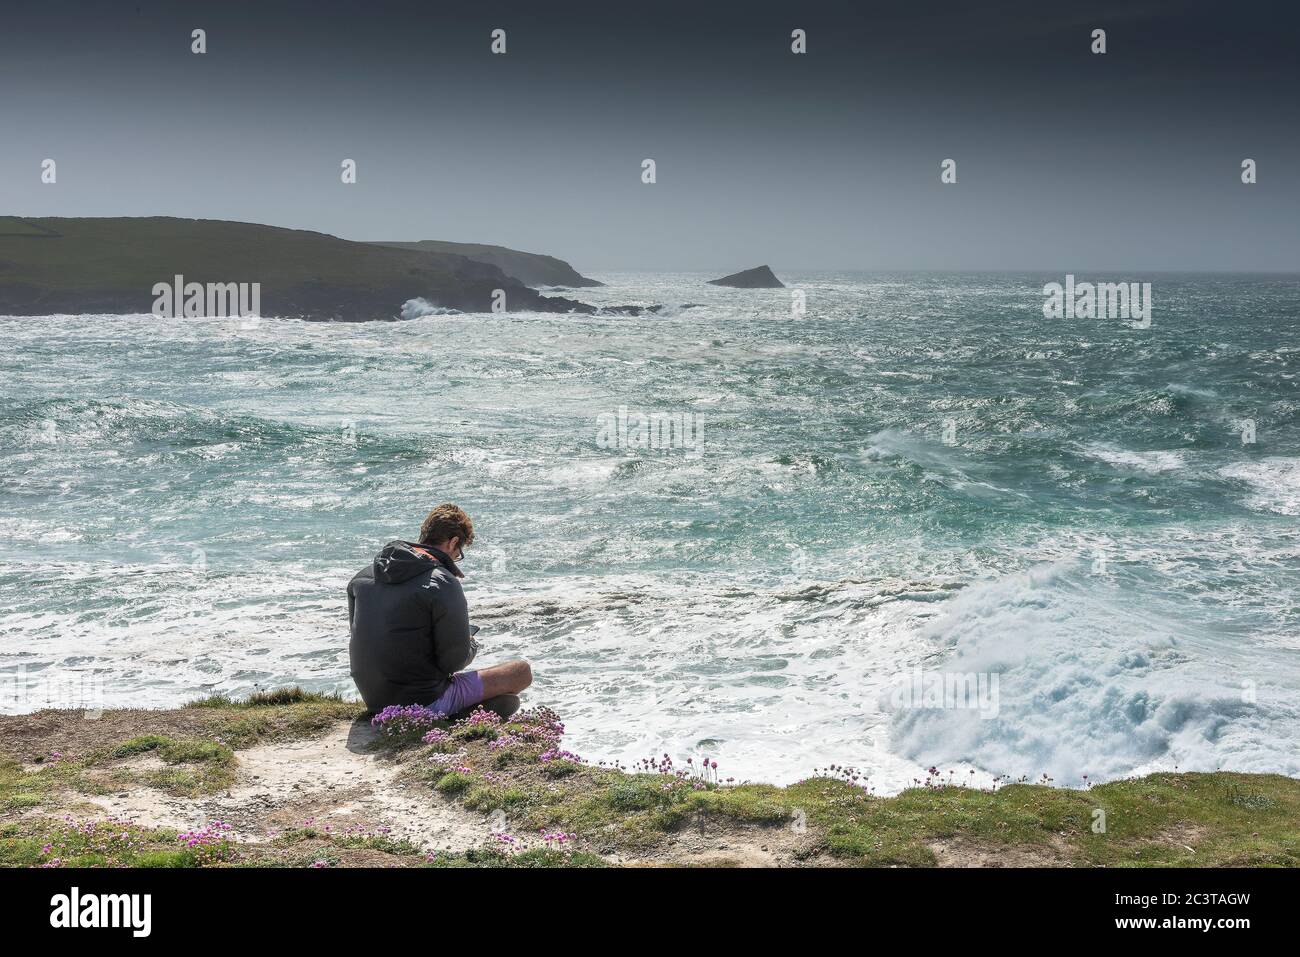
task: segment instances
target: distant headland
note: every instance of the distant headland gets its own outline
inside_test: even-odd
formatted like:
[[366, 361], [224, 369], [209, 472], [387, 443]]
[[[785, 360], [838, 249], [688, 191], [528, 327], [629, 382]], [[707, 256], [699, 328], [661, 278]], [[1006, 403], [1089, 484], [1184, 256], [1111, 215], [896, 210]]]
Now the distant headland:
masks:
[[474, 261], [497, 266], [507, 275], [530, 287], [544, 287], [590, 288], [604, 286], [602, 282], [581, 275], [567, 262], [548, 255], [522, 252], [502, 246], [432, 240], [415, 242], [380, 242], [375, 244], [394, 248], [413, 249], [463, 256]]
[[176, 276], [207, 285], [258, 284], [261, 315], [344, 321], [396, 319], [408, 300], [421, 299], [439, 307], [464, 311], [528, 311], [594, 313], [597, 307], [561, 296], [544, 295], [527, 285], [597, 286], [560, 259], [496, 247], [433, 241], [409, 244], [353, 242], [322, 233], [239, 222], [163, 217], [36, 218], [0, 216], [0, 315], [153, 312], [156, 285], [171, 284]]

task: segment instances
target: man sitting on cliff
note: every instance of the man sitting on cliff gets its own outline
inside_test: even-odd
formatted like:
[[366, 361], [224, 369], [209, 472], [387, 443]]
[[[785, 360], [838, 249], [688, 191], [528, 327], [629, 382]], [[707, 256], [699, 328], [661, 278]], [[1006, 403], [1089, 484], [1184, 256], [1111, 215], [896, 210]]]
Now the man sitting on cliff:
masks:
[[475, 540], [471, 518], [455, 504], [441, 504], [431, 511], [421, 527], [419, 542], [392, 541], [383, 548], [369, 566], [357, 573], [348, 585], [351, 674], [369, 710], [378, 711], [390, 705], [422, 704], [450, 716], [466, 713], [480, 703], [506, 718], [519, 708], [518, 693], [530, 686], [533, 674], [527, 661], [515, 660], [478, 670], [466, 670], [478, 651], [460, 581], [463, 575], [456, 563], [464, 558], [463, 550]]

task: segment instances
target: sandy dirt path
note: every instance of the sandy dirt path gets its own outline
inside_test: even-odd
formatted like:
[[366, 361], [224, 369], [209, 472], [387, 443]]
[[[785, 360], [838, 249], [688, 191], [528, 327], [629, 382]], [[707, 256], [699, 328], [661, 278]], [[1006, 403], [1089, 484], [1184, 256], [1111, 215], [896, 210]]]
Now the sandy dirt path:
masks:
[[[290, 828], [309, 826], [339, 833], [352, 829], [367, 833], [386, 831], [392, 838], [404, 838], [425, 849], [458, 852], [490, 842], [496, 822], [443, 802], [427, 790], [399, 781], [402, 764], [368, 749], [374, 733], [364, 725], [342, 720], [321, 737], [264, 744], [236, 752], [236, 782], [222, 793], [195, 798], [176, 797], [150, 788], [137, 787], [114, 794], [85, 796], [85, 800], [101, 810], [104, 816], [149, 825], [186, 829], [221, 820], [231, 825], [233, 837], [249, 842], [265, 841]], [[155, 756], [143, 756], [123, 766], [140, 773], [166, 766]]]

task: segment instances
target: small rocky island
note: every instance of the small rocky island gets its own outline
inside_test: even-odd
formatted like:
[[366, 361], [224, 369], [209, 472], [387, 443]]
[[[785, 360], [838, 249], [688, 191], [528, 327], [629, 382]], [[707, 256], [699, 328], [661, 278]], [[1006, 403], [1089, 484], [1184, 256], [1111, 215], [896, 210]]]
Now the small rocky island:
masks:
[[738, 288], [754, 289], [767, 288], [785, 288], [784, 284], [775, 276], [769, 266], [763, 265], [709, 281], [709, 284]]

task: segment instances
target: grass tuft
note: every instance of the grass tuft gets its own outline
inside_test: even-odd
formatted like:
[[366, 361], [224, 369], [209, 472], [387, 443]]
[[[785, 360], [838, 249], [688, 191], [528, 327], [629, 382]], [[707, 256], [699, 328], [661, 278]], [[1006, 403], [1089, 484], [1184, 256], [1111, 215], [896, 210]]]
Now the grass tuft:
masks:
[[584, 868], [609, 866], [604, 860], [595, 855], [582, 852], [544, 848], [537, 848], [512, 854], [494, 849], [474, 849], [461, 854], [440, 853], [431, 856], [427, 865], [437, 868], [538, 868], [575, 867]]
[[336, 693], [319, 693], [306, 691], [299, 686], [292, 686], [282, 688], [255, 692], [242, 699], [233, 699], [220, 693], [189, 702], [183, 707], [190, 708], [262, 708], [305, 703], [341, 703], [345, 700]]
[[436, 790], [446, 795], [458, 795], [463, 793], [473, 786], [474, 780], [471, 776], [455, 771], [445, 773], [438, 779], [435, 785]]

